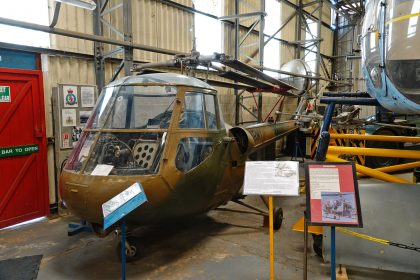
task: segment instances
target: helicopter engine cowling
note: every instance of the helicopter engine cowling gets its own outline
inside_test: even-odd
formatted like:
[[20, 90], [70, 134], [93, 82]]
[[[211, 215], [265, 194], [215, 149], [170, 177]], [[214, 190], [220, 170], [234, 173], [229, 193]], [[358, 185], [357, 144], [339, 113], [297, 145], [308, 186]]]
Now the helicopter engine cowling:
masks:
[[261, 149], [282, 137], [294, 131], [298, 128], [298, 123], [292, 119], [291, 121], [287, 121], [279, 122], [273, 124], [267, 123], [261, 123], [246, 127], [234, 127], [230, 129], [230, 133], [232, 134], [236, 141], [239, 149], [242, 154], [249, 154]]

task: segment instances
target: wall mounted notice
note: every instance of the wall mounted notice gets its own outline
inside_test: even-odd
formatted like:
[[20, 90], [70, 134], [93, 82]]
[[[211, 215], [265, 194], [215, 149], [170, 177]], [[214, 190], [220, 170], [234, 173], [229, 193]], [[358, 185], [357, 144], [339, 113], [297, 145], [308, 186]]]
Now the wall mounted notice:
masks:
[[39, 147], [38, 144], [32, 144], [28, 145], [19, 146], [9, 147], [0, 147], [0, 158], [4, 157], [8, 157], [26, 155], [31, 154], [39, 151]]
[[321, 192], [340, 192], [339, 175], [338, 168], [332, 166], [329, 168], [310, 168], [309, 173], [310, 179], [312, 183], [311, 188], [311, 199], [321, 199]]
[[307, 204], [307, 211], [310, 223], [320, 225], [333, 225], [362, 227], [362, 219], [358, 191], [357, 180], [355, 176], [355, 171], [353, 163], [312, 163], [306, 165]]
[[299, 178], [299, 163], [294, 161], [247, 161], [245, 167], [244, 194], [263, 195], [292, 196], [298, 196]]
[[81, 106], [84, 107], [93, 107], [95, 103], [95, 89], [94, 87], [90, 87], [82, 86], [81, 89]]
[[66, 133], [65, 132], [62, 136], [62, 148], [70, 148], [70, 134]]
[[0, 86], [0, 102], [11, 102], [11, 99], [10, 86]]
[[79, 111], [79, 122], [82, 126], [82, 124], [86, 124], [91, 114], [91, 111]]
[[69, 127], [76, 126], [76, 109], [62, 109], [62, 126], [65, 127]]
[[63, 86], [63, 95], [64, 107], [78, 107], [78, 101], [77, 86]]

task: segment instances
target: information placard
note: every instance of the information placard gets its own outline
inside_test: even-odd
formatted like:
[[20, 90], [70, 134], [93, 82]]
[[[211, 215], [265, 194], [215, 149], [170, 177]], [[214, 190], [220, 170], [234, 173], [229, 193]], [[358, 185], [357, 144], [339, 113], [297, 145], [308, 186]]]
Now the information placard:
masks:
[[137, 182], [132, 185], [111, 199], [106, 202], [102, 204], [102, 208], [104, 217], [104, 229], [108, 228], [118, 221], [123, 218], [142, 204], [148, 200], [142, 186], [140, 183]]
[[298, 196], [299, 178], [299, 163], [294, 161], [247, 161], [245, 167], [244, 194], [251, 195], [263, 195], [286, 196]]
[[362, 219], [356, 174], [353, 163], [323, 163], [314, 163], [306, 164], [307, 205], [308, 220], [310, 224], [317, 225], [344, 226], [362, 227]]

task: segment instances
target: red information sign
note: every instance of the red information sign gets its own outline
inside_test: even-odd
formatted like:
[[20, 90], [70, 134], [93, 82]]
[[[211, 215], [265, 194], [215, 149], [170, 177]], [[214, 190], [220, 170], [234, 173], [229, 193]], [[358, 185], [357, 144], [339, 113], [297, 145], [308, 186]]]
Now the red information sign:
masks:
[[322, 225], [345, 226], [362, 227], [362, 220], [358, 190], [357, 180], [354, 165], [351, 163], [312, 163], [306, 165], [307, 202], [307, 208], [308, 220], [311, 224]]

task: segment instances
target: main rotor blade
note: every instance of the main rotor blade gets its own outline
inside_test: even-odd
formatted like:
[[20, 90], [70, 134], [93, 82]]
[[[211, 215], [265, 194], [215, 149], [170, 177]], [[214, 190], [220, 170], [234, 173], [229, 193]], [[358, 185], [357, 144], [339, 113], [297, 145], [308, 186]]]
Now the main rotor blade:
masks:
[[276, 79], [253, 67], [249, 65], [238, 60], [232, 59], [223, 59], [219, 62], [234, 69], [242, 72], [265, 81], [273, 84], [285, 89], [286, 90], [293, 89], [297, 90], [298, 89], [291, 85], [280, 80]]

